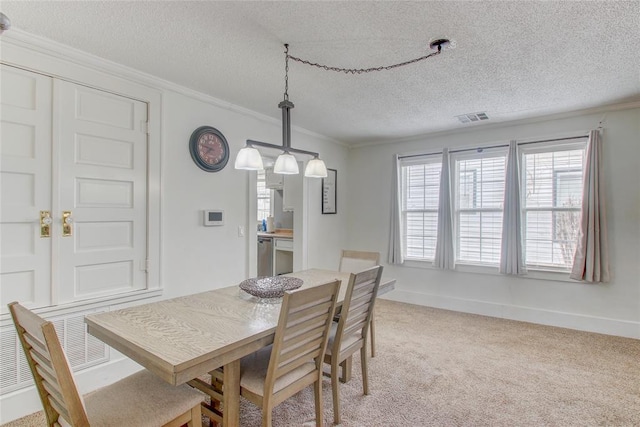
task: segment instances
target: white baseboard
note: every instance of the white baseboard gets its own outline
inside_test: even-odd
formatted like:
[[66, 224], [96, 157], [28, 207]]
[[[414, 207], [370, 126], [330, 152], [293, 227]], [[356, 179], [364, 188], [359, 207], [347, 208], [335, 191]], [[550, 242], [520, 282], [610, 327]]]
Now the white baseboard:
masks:
[[385, 299], [419, 305], [487, 316], [547, 325], [603, 334], [640, 339], [640, 322], [629, 321], [599, 317], [527, 307], [493, 303], [489, 302], [413, 292], [396, 289], [392, 292], [381, 297]]
[[[141, 366], [127, 358], [121, 358], [109, 362], [77, 372], [73, 375], [82, 394], [85, 394], [91, 391], [110, 384], [141, 369]], [[35, 386], [32, 386], [9, 393], [0, 397], [0, 424], [2, 424], [42, 410], [43, 408]]]

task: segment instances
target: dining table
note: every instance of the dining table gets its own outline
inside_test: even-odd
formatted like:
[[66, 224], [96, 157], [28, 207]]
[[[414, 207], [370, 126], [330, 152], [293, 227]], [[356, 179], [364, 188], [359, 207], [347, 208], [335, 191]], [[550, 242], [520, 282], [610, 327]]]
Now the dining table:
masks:
[[[272, 343], [279, 317], [281, 302], [256, 298], [239, 289], [238, 284], [202, 292], [106, 312], [91, 314], [85, 317], [88, 333], [130, 358], [170, 384], [179, 385], [207, 374], [220, 367], [224, 367], [223, 372], [224, 393], [223, 398], [223, 426], [238, 426], [240, 413], [240, 359]], [[336, 306], [342, 305], [349, 279], [349, 273], [319, 269], [309, 269], [285, 275], [303, 280], [302, 288], [317, 286], [337, 279], [341, 281], [340, 291]], [[395, 280], [382, 277], [378, 295], [389, 292], [395, 288]]]

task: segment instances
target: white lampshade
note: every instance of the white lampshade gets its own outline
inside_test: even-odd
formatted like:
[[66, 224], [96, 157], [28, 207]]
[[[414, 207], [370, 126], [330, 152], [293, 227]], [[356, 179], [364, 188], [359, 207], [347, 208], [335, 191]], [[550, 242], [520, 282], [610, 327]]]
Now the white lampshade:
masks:
[[286, 152], [278, 156], [274, 168], [274, 173], [279, 174], [298, 174], [299, 170], [297, 162], [294, 156]]
[[316, 157], [308, 162], [305, 171], [305, 176], [315, 178], [323, 178], [327, 177], [327, 169], [323, 161]]
[[5, 31], [10, 29], [11, 27], [11, 22], [9, 18], [4, 14], [0, 12], [0, 34], [1, 34]]
[[250, 146], [246, 146], [239, 151], [235, 163], [235, 169], [252, 170], [264, 170], [262, 158], [258, 150]]

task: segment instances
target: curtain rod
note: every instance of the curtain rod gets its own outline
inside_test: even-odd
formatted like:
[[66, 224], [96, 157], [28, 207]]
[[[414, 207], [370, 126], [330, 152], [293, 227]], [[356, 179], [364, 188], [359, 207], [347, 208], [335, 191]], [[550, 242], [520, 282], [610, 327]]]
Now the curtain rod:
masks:
[[442, 154], [442, 151], [439, 152], [427, 153], [410, 155], [406, 155], [398, 156], [399, 159], [402, 159], [416, 157], [421, 157], [435, 155]]
[[[587, 137], [590, 136], [587, 134], [585, 135], [580, 135], [569, 137], [548, 139], [531, 141], [517, 143], [517, 145], [525, 145], [548, 142], [561, 141], [569, 140]], [[509, 144], [498, 144], [500, 145], [495, 145], [473, 148], [454, 150], [450, 150], [449, 153], [458, 153], [462, 152], [475, 151], [487, 149], [500, 148], [504, 148], [509, 146]], [[400, 159], [433, 155], [442, 154], [442, 151], [438, 152], [411, 155], [399, 156], [397, 157]]]

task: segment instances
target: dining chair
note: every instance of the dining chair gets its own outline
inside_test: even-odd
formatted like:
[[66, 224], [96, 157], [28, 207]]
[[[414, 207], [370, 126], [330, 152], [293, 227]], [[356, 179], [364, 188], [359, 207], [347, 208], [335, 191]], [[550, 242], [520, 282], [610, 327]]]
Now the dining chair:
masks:
[[[358, 251], [352, 250], [342, 250], [342, 252], [339, 267], [340, 272], [356, 273], [365, 269], [379, 265], [380, 256], [379, 252]], [[371, 356], [375, 358], [375, 317], [372, 313], [371, 320], [370, 330], [371, 346]]]
[[327, 344], [336, 302], [341, 282], [337, 280], [323, 285], [286, 292], [284, 296], [273, 344], [241, 359], [241, 395], [262, 409], [262, 427], [270, 427], [273, 408], [309, 385], [314, 385], [315, 408], [315, 418], [316, 426], [323, 426], [322, 383], [322, 375], [323, 357]]
[[175, 427], [187, 424], [190, 427], [200, 427], [201, 419], [200, 405], [204, 395], [185, 385], [174, 387], [148, 371], [144, 370], [127, 377], [115, 383], [83, 396], [79, 394], [71, 369], [53, 324], [37, 315], [16, 302], [11, 302], [9, 309], [44, 408], [48, 426], [97, 427], [117, 427], [122, 426]]
[[351, 273], [342, 308], [340, 318], [337, 323], [333, 322], [330, 333], [326, 352], [323, 361], [331, 365], [331, 380], [334, 416], [334, 424], [340, 424], [339, 380], [338, 373], [340, 365], [344, 371], [347, 359], [350, 359], [355, 352], [360, 351], [364, 394], [369, 395], [368, 382], [367, 351], [367, 334], [381, 278], [383, 266], [375, 266], [355, 274]]

